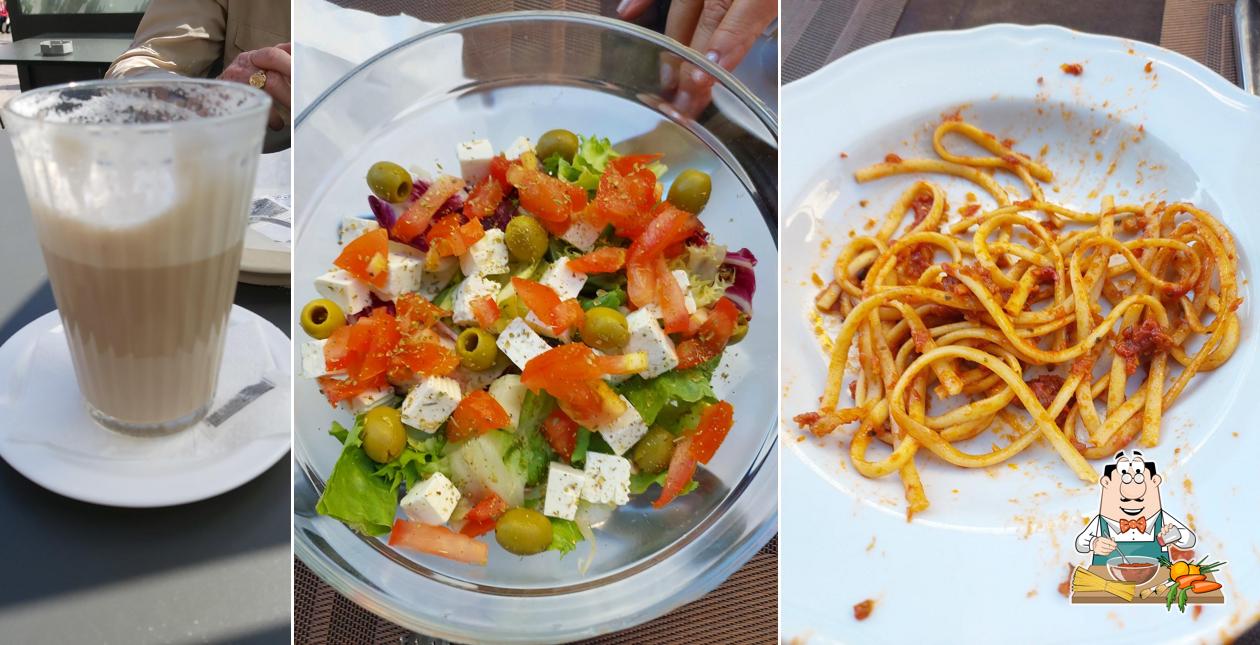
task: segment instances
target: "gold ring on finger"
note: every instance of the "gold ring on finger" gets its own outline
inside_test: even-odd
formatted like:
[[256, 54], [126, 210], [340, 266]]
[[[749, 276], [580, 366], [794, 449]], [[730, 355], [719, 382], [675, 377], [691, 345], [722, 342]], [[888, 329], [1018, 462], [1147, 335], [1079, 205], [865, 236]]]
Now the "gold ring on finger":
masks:
[[259, 70], [251, 75], [249, 78], [249, 83], [252, 87], [260, 89], [264, 88], [267, 78], [265, 71]]

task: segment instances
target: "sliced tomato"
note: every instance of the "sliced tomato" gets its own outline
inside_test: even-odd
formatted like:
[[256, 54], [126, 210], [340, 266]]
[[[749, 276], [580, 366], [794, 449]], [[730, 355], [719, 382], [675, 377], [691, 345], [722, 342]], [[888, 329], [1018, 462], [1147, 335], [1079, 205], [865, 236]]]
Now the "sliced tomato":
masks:
[[508, 187], [510, 185], [507, 179], [507, 172], [512, 163], [506, 159], [505, 155], [501, 153], [490, 160], [489, 169], [489, 176], [497, 181], [501, 186]]
[[386, 373], [389, 368], [391, 358], [400, 338], [394, 318], [385, 308], [376, 308], [369, 317], [360, 318], [354, 325], [365, 327], [370, 335], [370, 343], [363, 359], [352, 374], [358, 381], [365, 381]]
[[552, 448], [567, 461], [571, 460], [576, 444], [579, 425], [559, 408], [555, 408], [544, 420], [542, 426], [543, 432]]
[[700, 326], [695, 335], [680, 342], [676, 347], [679, 360], [678, 369], [687, 369], [701, 364], [719, 355], [728, 343], [738, 321], [739, 311], [732, 301], [722, 297], [714, 306], [705, 321]]
[[610, 375], [620, 375], [635, 374], [646, 370], [648, 366], [647, 356], [645, 352], [632, 352], [624, 355], [595, 355], [594, 361], [601, 372]]
[[481, 328], [486, 329], [491, 329], [500, 316], [499, 306], [493, 296], [486, 296], [474, 299], [470, 303], [473, 315]]
[[602, 177], [596, 194], [594, 220], [600, 226], [612, 224], [618, 235], [632, 239], [638, 237], [651, 219], [650, 212], [656, 201], [656, 176], [646, 167], [660, 155], [634, 155], [615, 159], [608, 164]]
[[447, 175], [442, 175], [429, 187], [421, 197], [411, 204], [398, 219], [391, 232], [394, 238], [405, 243], [425, 232], [434, 216], [446, 201], [463, 189], [465, 183], [462, 179]]
[[488, 560], [488, 544], [453, 531], [446, 527], [430, 525], [399, 519], [395, 522], [388, 541], [390, 546], [399, 547], [443, 557], [461, 562], [485, 566]]
[[383, 376], [379, 376], [365, 381], [360, 381], [352, 378], [340, 379], [330, 376], [322, 376], [317, 379], [320, 387], [330, 404], [335, 406], [342, 401], [348, 400], [365, 392], [382, 388], [387, 384]]
[[447, 376], [459, 366], [458, 356], [454, 351], [432, 340], [421, 340], [407, 339], [399, 344], [391, 358], [389, 375], [391, 379], [400, 382], [408, 380], [416, 373], [429, 376]]
[[625, 412], [626, 402], [602, 380], [607, 366], [598, 362], [592, 349], [580, 343], [572, 343], [552, 348], [529, 361], [521, 375], [521, 383], [534, 392], [544, 390], [556, 398], [560, 406], [569, 417], [583, 426], [593, 428], [613, 421]]
[[585, 316], [585, 312], [578, 301], [575, 299], [564, 300], [555, 311], [555, 323], [552, 330], [559, 334], [565, 330], [570, 329], [580, 328], [584, 322]]
[[561, 334], [566, 328], [565, 323], [572, 312], [560, 312], [561, 302], [559, 297], [551, 287], [535, 281], [517, 277], [512, 277], [512, 283], [523, 304], [557, 334]]
[[348, 244], [334, 261], [334, 265], [345, 270], [356, 278], [379, 288], [385, 287], [388, 276], [388, 235], [384, 229], [377, 229], [363, 234]]
[[450, 312], [435, 305], [423, 296], [415, 293], [404, 293], [395, 300], [396, 318], [401, 332], [405, 335], [412, 335], [420, 330], [429, 328], [436, 324], [443, 318], [451, 315]]
[[571, 271], [586, 273], [613, 273], [619, 271], [624, 267], [627, 255], [627, 249], [609, 246], [600, 248], [569, 261], [567, 266]]
[[685, 295], [681, 287], [668, 267], [664, 258], [658, 256], [654, 261], [654, 272], [657, 283], [656, 290], [656, 302], [660, 308], [665, 321], [664, 332], [669, 333], [678, 333], [687, 330], [690, 316], [686, 306]]
[[517, 189], [520, 206], [541, 220], [551, 222], [566, 222], [575, 213], [583, 210], [587, 202], [586, 191], [580, 187], [550, 176], [538, 169], [532, 155], [523, 155], [522, 160], [510, 166], [506, 172], [507, 182]]
[[447, 439], [452, 442], [457, 442], [477, 436], [489, 431], [508, 427], [511, 422], [510, 417], [501, 405], [485, 390], [477, 390], [462, 399], [453, 412], [447, 423], [446, 430]]
[[689, 454], [691, 458], [700, 463], [708, 463], [721, 444], [733, 425], [733, 406], [725, 401], [720, 401], [704, 409], [696, 428], [690, 433], [691, 439], [689, 447]]
[[472, 537], [477, 537], [494, 530], [497, 518], [503, 514], [508, 508], [507, 504], [496, 494], [491, 492], [466, 513], [463, 525], [460, 529], [460, 533]]
[[693, 440], [691, 437], [686, 437], [676, 444], [672, 454], [665, 482], [660, 495], [653, 503], [653, 508], [662, 508], [673, 500], [683, 491], [694, 475], [698, 463], [691, 455], [690, 446]]
[[644, 258], [653, 258], [665, 255], [667, 249], [676, 244], [684, 241], [702, 228], [700, 222], [696, 216], [673, 206], [666, 201], [657, 205], [653, 210], [652, 219], [641, 235], [634, 239], [629, 249], [628, 261]]
[[367, 328], [354, 325], [339, 327], [328, 339], [324, 347], [325, 367], [330, 372], [354, 372], [370, 346], [370, 334]]
[[479, 219], [493, 214], [505, 195], [504, 186], [491, 174], [479, 182], [470, 193], [463, 211], [465, 216], [469, 219]]
[[[481, 239], [485, 233], [484, 228], [479, 219], [473, 219], [466, 222], [461, 222], [458, 214], [451, 214], [438, 219], [425, 234], [425, 239], [430, 243], [429, 257], [451, 257], [461, 255], [467, 252], [469, 247]], [[432, 266], [436, 267], [435, 261]]]
[[644, 307], [656, 301], [657, 297], [657, 289], [656, 266], [653, 259], [644, 257], [630, 257], [627, 261], [626, 268], [627, 286], [626, 290], [631, 303], [638, 307]]

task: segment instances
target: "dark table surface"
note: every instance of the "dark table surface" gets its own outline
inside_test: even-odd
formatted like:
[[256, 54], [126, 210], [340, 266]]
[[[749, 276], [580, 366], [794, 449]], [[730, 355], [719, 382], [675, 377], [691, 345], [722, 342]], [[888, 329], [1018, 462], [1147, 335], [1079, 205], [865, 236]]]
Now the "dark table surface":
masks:
[[898, 36], [927, 31], [962, 29], [1002, 22], [1031, 25], [1040, 24], [1055, 24], [1085, 32], [1106, 34], [1153, 43], [1159, 43], [1164, 9], [1163, 2], [1156, 0], [1139, 0], [1123, 2], [1101, 2], [1097, 0], [1062, 0], [1035, 2], [1024, 0], [908, 0], [893, 35]]
[[[111, 63], [131, 45], [132, 37], [127, 35], [88, 35], [64, 34], [45, 34], [9, 43], [0, 44], [0, 64], [38, 64], [49, 63], [98, 65]], [[46, 56], [41, 53], [40, 42], [51, 39], [67, 39], [73, 41], [73, 53], [61, 56]]]
[[[291, 510], [290, 459], [286, 456], [256, 479], [234, 490], [198, 503], [159, 509], [121, 509], [84, 503], [59, 496], [30, 482], [0, 459], [0, 548], [6, 555], [0, 569], [0, 643], [166, 643], [175, 642], [288, 643], [290, 638]], [[0, 138], [0, 202], [0, 219], [7, 237], [0, 246], [0, 275], [25, 275], [34, 286], [25, 298], [1, 292], [0, 327], [0, 343], [33, 319], [55, 308], [25, 201], [13, 171], [13, 154], [4, 137]], [[289, 288], [239, 285], [234, 302], [263, 316], [283, 330], [289, 329]], [[29, 288], [11, 281], [0, 284], [0, 290]]]

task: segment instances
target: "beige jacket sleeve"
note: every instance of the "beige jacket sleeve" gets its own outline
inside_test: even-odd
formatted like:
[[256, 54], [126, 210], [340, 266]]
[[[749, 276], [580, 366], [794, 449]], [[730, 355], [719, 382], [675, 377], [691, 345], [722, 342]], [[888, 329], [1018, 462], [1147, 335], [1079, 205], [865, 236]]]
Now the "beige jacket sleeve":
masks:
[[121, 78], [152, 74], [174, 74], [190, 77], [201, 77], [206, 75], [215, 63], [224, 58], [227, 15], [227, 0], [152, 0], [136, 32], [132, 47], [117, 58], [106, 73], [106, 78]]

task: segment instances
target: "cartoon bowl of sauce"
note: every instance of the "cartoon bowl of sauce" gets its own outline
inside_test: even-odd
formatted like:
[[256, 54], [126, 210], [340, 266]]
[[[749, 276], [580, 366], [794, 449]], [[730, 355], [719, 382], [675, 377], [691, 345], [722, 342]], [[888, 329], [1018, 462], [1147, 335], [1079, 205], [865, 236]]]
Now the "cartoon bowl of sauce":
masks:
[[1132, 583], [1140, 586], [1152, 580], [1156, 575], [1159, 569], [1158, 559], [1142, 556], [1113, 557], [1107, 561], [1107, 570], [1113, 580], [1121, 582]]

